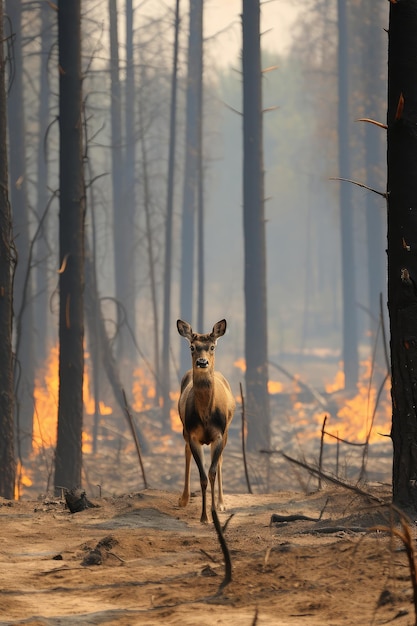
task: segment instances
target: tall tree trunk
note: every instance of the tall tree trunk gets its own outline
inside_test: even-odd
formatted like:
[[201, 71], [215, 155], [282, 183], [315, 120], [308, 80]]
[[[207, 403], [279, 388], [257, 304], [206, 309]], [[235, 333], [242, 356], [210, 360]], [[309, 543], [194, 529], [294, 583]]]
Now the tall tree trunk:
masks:
[[[357, 324], [356, 318], [357, 314], [355, 288], [355, 280], [353, 226], [352, 184], [341, 182], [340, 187], [340, 220], [342, 267], [343, 336], [343, 358], [346, 389], [352, 390], [356, 388], [359, 370]], [[349, 135], [349, 72], [348, 49], [348, 30], [345, 0], [338, 0], [338, 95], [339, 99], [338, 106], [339, 169], [340, 177], [351, 179]]]
[[[15, 262], [15, 252], [12, 237], [12, 223], [8, 193], [8, 164], [7, 153], [6, 120], [5, 63], [2, 45], [0, 51], [0, 286], [0, 387], [1, 391], [0, 396], [0, 496], [9, 499], [13, 499], [15, 479], [13, 391], [12, 340], [12, 280], [13, 266]], [[4, 42], [3, 27], [3, 4], [0, 2], [0, 41]]]
[[33, 320], [32, 276], [29, 260], [30, 241], [29, 236], [29, 217], [26, 169], [26, 137], [24, 107], [22, 50], [21, 16], [22, 3], [14, 0], [7, 0], [6, 8], [11, 30], [13, 46], [13, 75], [8, 100], [9, 153], [10, 195], [12, 209], [14, 234], [18, 256], [18, 260], [14, 282], [15, 345], [16, 359], [15, 375], [17, 452], [21, 460], [30, 452], [32, 443], [32, 427], [34, 404], [33, 392], [34, 381]]
[[70, 488], [81, 486], [83, 407], [83, 377], [84, 357], [83, 344], [84, 334], [83, 311], [84, 271], [84, 228], [85, 198], [83, 168], [82, 135], [81, 23], [81, 0], [58, 0], [59, 77], [60, 179], [60, 277], [59, 336], [60, 344], [59, 367], [59, 382], [58, 431], [55, 468], [55, 488], [63, 487]]
[[[160, 381], [159, 352], [159, 323], [157, 293], [157, 289], [155, 271], [155, 264], [154, 245], [152, 227], [151, 204], [151, 200], [149, 184], [148, 159], [146, 144], [146, 134], [145, 125], [143, 119], [142, 107], [139, 105], [139, 127], [141, 151], [143, 201], [145, 216], [145, 235], [148, 257], [151, 309], [152, 307], [154, 347], [154, 373], [156, 394], [155, 395], [155, 403], [159, 407], [159, 398], [161, 394]], [[142, 75], [142, 84], [145, 84], [145, 71], [143, 68]]]
[[388, 299], [391, 339], [392, 399], [393, 410], [391, 435], [394, 449], [393, 468], [393, 500], [400, 506], [412, 509], [414, 515], [417, 511], [417, 281], [417, 91], [417, 0], [390, 4], [388, 66], [388, 142], [387, 151], [388, 173], [387, 187], [388, 199]]
[[173, 216], [174, 183], [175, 163], [176, 133], [177, 89], [178, 52], [179, 32], [179, 15], [180, 1], [176, 0], [174, 31], [173, 65], [171, 83], [170, 127], [169, 132], [168, 175], [167, 186], [167, 197], [165, 231], [164, 287], [163, 316], [163, 353], [161, 357], [162, 368], [163, 406], [163, 426], [167, 431], [170, 427], [170, 411], [171, 407], [170, 390], [170, 360], [171, 356], [170, 345], [171, 314], [172, 246]]
[[244, 252], [245, 330], [246, 383], [248, 427], [248, 449], [253, 450], [269, 447], [270, 437], [270, 421], [268, 388], [267, 310], [266, 275], [266, 255], [264, 197], [263, 142], [260, 34], [260, 0], [243, 0], [242, 24], [243, 28], [243, 141], [244, 147], [243, 170]]
[[198, 102], [197, 134], [196, 175], [197, 177], [196, 186], [197, 226], [197, 318], [198, 328], [203, 329], [205, 325], [204, 314], [205, 266], [204, 224], [204, 188], [203, 165], [203, 80], [204, 67], [203, 62], [204, 57], [203, 50], [203, 3], [202, 1], [201, 12], [201, 45], [199, 49], [201, 56], [200, 61], [200, 72], [198, 81], [196, 94]]
[[[195, 233], [198, 180], [197, 155], [198, 155], [201, 118], [201, 99], [203, 18], [203, 0], [190, 0], [187, 94], [186, 101], [186, 122], [185, 155], [182, 224], [181, 259], [180, 313], [182, 318], [192, 323], [195, 276], [194, 268], [195, 260]], [[180, 362], [181, 372], [189, 368], [189, 348], [182, 341]]]
[[38, 118], [39, 130], [37, 150], [37, 190], [36, 211], [38, 223], [43, 220], [43, 224], [36, 243], [36, 289], [34, 301], [35, 341], [36, 366], [45, 362], [51, 340], [49, 328], [51, 328], [49, 308], [49, 301], [50, 291], [48, 281], [49, 251], [50, 247], [48, 239], [48, 219], [43, 219], [48, 209], [48, 201], [50, 194], [48, 190], [48, 160], [47, 139], [48, 127], [50, 122], [49, 107], [51, 92], [49, 82], [49, 58], [56, 33], [53, 27], [55, 12], [49, 3], [41, 3], [41, 36], [40, 69], [39, 107]]
[[[127, 292], [124, 296], [124, 305], [128, 321], [132, 329], [136, 333], [135, 288], [135, 219], [136, 197], [136, 135], [136, 113], [137, 103], [135, 89], [135, 76], [133, 34], [134, 33], [132, 0], [126, 0], [126, 59], [125, 100], [124, 106], [125, 114], [125, 147], [123, 165], [123, 198], [122, 209], [126, 215], [124, 219], [125, 228], [123, 244], [126, 250], [127, 258], [127, 266], [120, 269], [125, 275]], [[129, 336], [125, 341], [125, 355], [128, 363], [128, 367], [124, 374], [126, 378], [133, 373], [133, 364], [136, 358], [134, 343]], [[127, 382], [131, 387], [131, 379]]]
[[[133, 261], [129, 247], [130, 233], [133, 226], [129, 222], [130, 208], [125, 203], [124, 190], [126, 185], [124, 171], [121, 105], [121, 91], [119, 69], [118, 17], [116, 0], [109, 0], [110, 36], [110, 65], [111, 87], [111, 140], [113, 219], [115, 296], [120, 306], [117, 309], [117, 322], [118, 332], [116, 344], [119, 363], [123, 363], [125, 359], [129, 362], [133, 342], [123, 321], [126, 317], [129, 324], [133, 329], [134, 325], [134, 313], [129, 304], [132, 300], [134, 290], [130, 278]], [[131, 371], [131, 367], [126, 369]]]
[[[95, 185], [89, 185], [86, 202], [88, 207], [91, 238], [91, 250], [88, 246], [89, 234], [86, 228], [84, 263], [85, 267], [85, 315], [88, 331], [87, 336], [92, 368], [92, 384], [94, 400], [94, 412], [92, 436], [92, 450], [95, 455], [98, 449], [98, 439], [101, 413], [100, 405], [102, 373], [101, 356], [102, 351], [99, 325], [101, 314], [98, 293], [96, 269], [97, 265], [97, 241]], [[88, 178], [91, 182], [95, 178], [91, 161], [91, 159], [87, 163]]]

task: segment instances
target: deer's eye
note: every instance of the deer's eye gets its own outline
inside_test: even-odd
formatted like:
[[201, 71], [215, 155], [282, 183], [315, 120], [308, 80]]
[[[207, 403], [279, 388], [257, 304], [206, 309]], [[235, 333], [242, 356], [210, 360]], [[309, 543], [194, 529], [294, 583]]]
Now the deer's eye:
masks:
[[194, 352], [195, 351], [195, 347], [196, 346], [192, 345], [190, 347], [191, 352]]
[[215, 350], [215, 346], [213, 345], [210, 346], [210, 351], [214, 351]]

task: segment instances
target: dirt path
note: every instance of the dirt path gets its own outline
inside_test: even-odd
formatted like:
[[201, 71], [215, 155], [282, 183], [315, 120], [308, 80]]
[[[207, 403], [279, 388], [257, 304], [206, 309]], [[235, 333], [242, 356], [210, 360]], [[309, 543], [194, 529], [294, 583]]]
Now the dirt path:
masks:
[[[119, 497], [94, 500], [99, 506], [71, 515], [61, 503], [24, 501], [10, 503], [0, 499], [1, 544], [0, 549], [0, 624], [61, 625], [80, 624], [155, 625], [223, 625], [336, 626], [392, 624], [399, 626], [414, 625], [412, 593], [406, 556], [402, 546], [382, 532], [365, 532], [369, 527], [388, 523], [388, 507], [347, 491], [331, 489], [309, 495], [293, 492], [281, 492], [269, 495], [226, 495], [227, 512], [218, 514], [222, 523], [233, 513], [225, 534], [232, 559], [233, 580], [222, 592], [218, 593], [224, 574], [223, 558], [213, 525], [200, 525], [200, 497], [197, 493], [187, 509], [177, 507], [178, 494], [152, 490]], [[300, 514], [317, 519], [322, 511], [322, 521], [301, 520], [270, 525], [271, 515]], [[390, 495], [385, 488], [375, 488], [372, 492], [388, 503]]]

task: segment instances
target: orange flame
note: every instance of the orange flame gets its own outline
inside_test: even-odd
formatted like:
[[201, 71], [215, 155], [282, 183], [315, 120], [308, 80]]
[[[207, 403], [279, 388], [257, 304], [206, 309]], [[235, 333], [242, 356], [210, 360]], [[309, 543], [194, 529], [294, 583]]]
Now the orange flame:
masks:
[[279, 381], [275, 381], [269, 380], [268, 383], [268, 390], [269, 394], [273, 394], [282, 393], [284, 389], [284, 385]]
[[[392, 408], [390, 396], [390, 382], [388, 378], [385, 382], [378, 401], [379, 406], [375, 407], [379, 390], [375, 384], [370, 384], [372, 369], [371, 360], [361, 362], [362, 375], [358, 383], [356, 396], [349, 398], [344, 398], [343, 403], [337, 413], [337, 417], [341, 421], [335, 424], [327, 422], [326, 431], [348, 441], [364, 443], [369, 437], [369, 442], [381, 442], [381, 436], [388, 434], [391, 428]], [[338, 371], [333, 385], [326, 386], [326, 390], [337, 390], [344, 387], [340, 385], [344, 380], [343, 372]], [[321, 424], [323, 420], [323, 413], [315, 415], [315, 419]]]
[[149, 372], [140, 367], [139, 367], [134, 370], [133, 377], [133, 389], [132, 387], [133, 401], [132, 406], [134, 410], [140, 412], [148, 409], [155, 405], [156, 391], [153, 378]]
[[244, 358], [239, 358], [241, 359], [237, 359], [234, 363], [234, 366], [241, 370], [243, 372], [247, 371], [246, 370], [246, 362]]
[[325, 384], [325, 391], [329, 394], [339, 390], [344, 389], [345, 383], [345, 377], [344, 372], [341, 368], [337, 373], [333, 382]]
[[59, 385], [58, 369], [59, 357], [58, 344], [52, 348], [52, 349], [47, 359], [43, 374], [37, 378], [34, 391], [33, 443], [33, 449], [35, 453], [40, 451], [43, 448], [54, 447], [56, 443]]
[[[33, 439], [33, 450], [35, 454], [45, 448], [52, 448], [56, 445], [59, 389], [59, 349], [57, 345], [52, 348], [47, 360], [43, 371], [36, 380], [34, 392]], [[89, 415], [95, 415], [95, 402], [90, 392], [88, 355], [86, 351], [85, 356], [85, 368], [83, 380], [83, 396], [85, 412]], [[91, 437], [87, 432], [83, 432], [82, 439], [82, 450], [86, 453], [91, 452]], [[112, 408], [107, 406], [103, 401], [99, 401], [100, 416], [112, 414]]]

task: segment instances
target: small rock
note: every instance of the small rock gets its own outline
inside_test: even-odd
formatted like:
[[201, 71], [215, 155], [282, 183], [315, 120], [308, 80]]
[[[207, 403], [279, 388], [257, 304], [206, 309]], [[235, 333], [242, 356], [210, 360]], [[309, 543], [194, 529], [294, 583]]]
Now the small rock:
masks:
[[217, 574], [213, 568], [210, 565], [206, 565], [201, 571], [201, 575], [207, 577], [212, 577], [217, 576]]
[[102, 556], [100, 550], [94, 549], [96, 550], [92, 550], [86, 555], [81, 563], [82, 566], [99, 565], [103, 564], [102, 563]]

